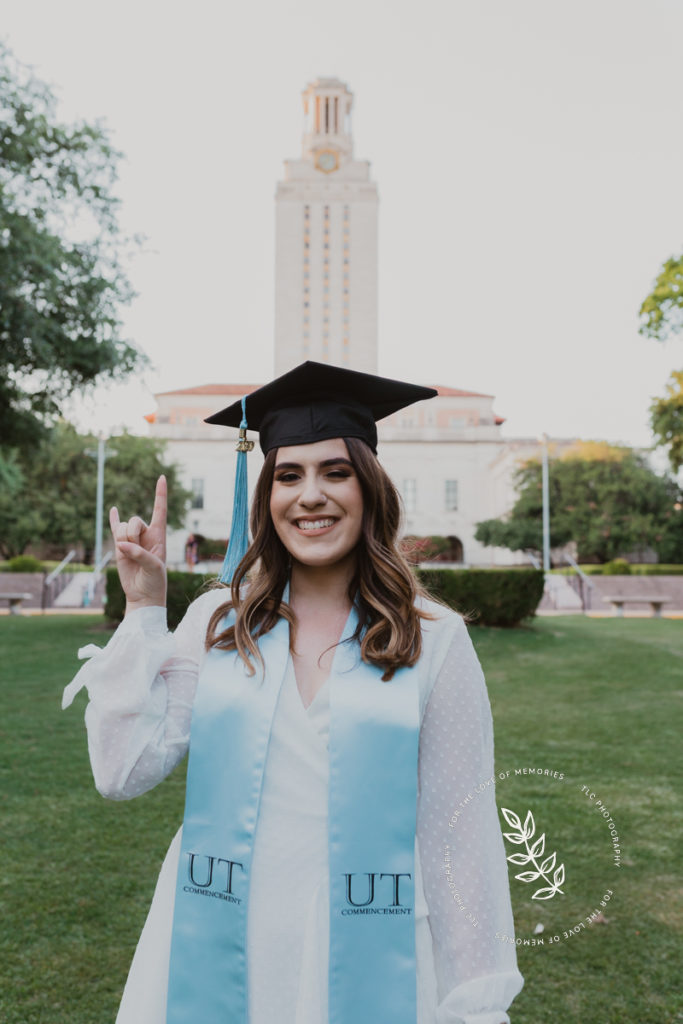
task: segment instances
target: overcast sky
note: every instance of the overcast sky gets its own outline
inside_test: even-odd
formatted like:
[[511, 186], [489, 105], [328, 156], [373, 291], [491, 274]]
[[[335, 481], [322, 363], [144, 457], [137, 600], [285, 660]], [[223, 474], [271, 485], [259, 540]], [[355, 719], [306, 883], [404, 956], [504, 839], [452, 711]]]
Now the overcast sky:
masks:
[[355, 94], [353, 125], [356, 157], [369, 160], [379, 191], [379, 370], [388, 375], [494, 394], [509, 437], [542, 433], [649, 444], [648, 406], [674, 368], [683, 367], [683, 340], [660, 345], [638, 335], [638, 309], [664, 259], [683, 248], [683, 150], [681, 68], [683, 5], [677, 0], [489, 0], [342, 0], [243, 0], [239, 2], [120, 0], [113, 5], [95, 0], [4, 0], [0, 28], [5, 43], [57, 91], [63, 119], [103, 117], [125, 158], [118, 185], [124, 231], [144, 233], [148, 241], [129, 269], [138, 298], [125, 312], [125, 333], [149, 354], [155, 366], [137, 384], [99, 396], [79, 410], [80, 425], [145, 427], [141, 416], [154, 408], [152, 393], [192, 384], [266, 381], [273, 367], [274, 191], [285, 158], [299, 156], [303, 126], [301, 91], [315, 76], [339, 76]]

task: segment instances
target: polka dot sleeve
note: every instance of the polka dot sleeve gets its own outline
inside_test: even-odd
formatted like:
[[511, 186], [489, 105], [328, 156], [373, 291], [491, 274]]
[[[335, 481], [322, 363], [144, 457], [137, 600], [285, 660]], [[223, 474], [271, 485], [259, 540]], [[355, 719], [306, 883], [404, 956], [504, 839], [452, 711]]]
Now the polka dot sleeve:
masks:
[[419, 759], [418, 839], [433, 945], [438, 997], [437, 1024], [508, 1024], [508, 1007], [524, 983], [517, 969], [515, 947], [495, 937], [514, 934], [505, 854], [495, 800], [492, 718], [483, 674], [465, 626], [457, 616], [446, 623], [451, 639], [441, 664], [436, 667], [435, 680], [422, 718]]
[[148, 607], [129, 613], [105, 648], [89, 647], [78, 652], [89, 659], [65, 691], [63, 706], [68, 706], [82, 686], [88, 689], [89, 700], [85, 713], [90, 759], [96, 787], [102, 795], [115, 800], [130, 799], [152, 788], [170, 773], [183, 758], [188, 749], [192, 706], [196, 689], [208, 621], [213, 611], [226, 600], [224, 590], [214, 590], [204, 594], [191, 605], [174, 634], [166, 629], [166, 609], [161, 607]]

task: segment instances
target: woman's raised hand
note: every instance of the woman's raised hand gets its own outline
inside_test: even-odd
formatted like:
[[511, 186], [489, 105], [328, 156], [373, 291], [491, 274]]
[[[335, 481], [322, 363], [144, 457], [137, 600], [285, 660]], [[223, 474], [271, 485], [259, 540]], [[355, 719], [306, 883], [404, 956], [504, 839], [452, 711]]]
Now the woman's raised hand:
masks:
[[167, 488], [166, 478], [162, 475], [157, 482], [153, 513], [149, 526], [137, 515], [126, 522], [120, 522], [117, 507], [110, 509], [110, 525], [116, 548], [117, 569], [127, 602], [126, 611], [145, 606], [166, 605], [166, 544]]

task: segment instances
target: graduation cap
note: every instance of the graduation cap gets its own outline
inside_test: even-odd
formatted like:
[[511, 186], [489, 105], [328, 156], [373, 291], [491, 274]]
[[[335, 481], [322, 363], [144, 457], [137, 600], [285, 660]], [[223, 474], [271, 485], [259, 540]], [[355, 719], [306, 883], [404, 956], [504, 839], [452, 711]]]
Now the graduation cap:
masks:
[[239, 427], [238, 462], [230, 539], [221, 577], [222, 582], [229, 583], [248, 546], [246, 453], [253, 448], [253, 442], [246, 439], [246, 427], [259, 431], [260, 444], [264, 453], [279, 447], [314, 443], [333, 438], [353, 437], [362, 439], [377, 454], [377, 421], [415, 402], [437, 396], [434, 389], [322, 363], [307, 361], [208, 418], [204, 422]]

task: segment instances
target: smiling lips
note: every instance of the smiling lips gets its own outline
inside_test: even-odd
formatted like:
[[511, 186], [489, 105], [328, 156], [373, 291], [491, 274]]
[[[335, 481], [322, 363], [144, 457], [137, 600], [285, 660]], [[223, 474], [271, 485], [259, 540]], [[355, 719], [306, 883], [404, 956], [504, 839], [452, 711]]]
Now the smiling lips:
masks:
[[297, 519], [295, 522], [297, 528], [305, 532], [310, 531], [324, 529], [333, 526], [337, 520], [329, 517], [312, 520]]

